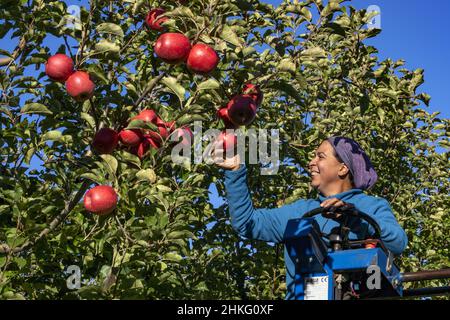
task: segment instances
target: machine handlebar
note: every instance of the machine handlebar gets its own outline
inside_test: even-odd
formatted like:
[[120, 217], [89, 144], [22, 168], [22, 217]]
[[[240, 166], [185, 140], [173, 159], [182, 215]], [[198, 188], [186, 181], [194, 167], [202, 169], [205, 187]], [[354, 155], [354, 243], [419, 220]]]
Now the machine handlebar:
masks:
[[375, 239], [380, 239], [381, 235], [381, 229], [376, 221], [372, 217], [365, 213], [355, 208], [354, 204], [346, 204], [341, 207], [333, 207], [327, 208], [321, 207], [312, 210], [306, 213], [302, 218], [310, 218], [315, 216], [321, 214], [328, 212], [332, 213], [341, 214], [348, 217], [356, 217], [364, 220], [372, 226], [375, 231], [374, 235], [372, 237]]

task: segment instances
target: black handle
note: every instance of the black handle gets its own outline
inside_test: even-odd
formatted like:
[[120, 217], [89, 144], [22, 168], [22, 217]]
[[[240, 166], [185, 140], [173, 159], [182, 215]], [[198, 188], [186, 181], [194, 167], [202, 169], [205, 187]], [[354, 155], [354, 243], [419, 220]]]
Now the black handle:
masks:
[[324, 212], [340, 213], [347, 216], [356, 217], [366, 221], [375, 229], [375, 233], [372, 237], [376, 239], [380, 239], [381, 235], [381, 229], [376, 221], [372, 217], [365, 213], [357, 209], [351, 204], [346, 204], [341, 207], [332, 207], [328, 208], [320, 207], [312, 210], [306, 213], [302, 218], [310, 218], [316, 216], [316, 215], [326, 213]]

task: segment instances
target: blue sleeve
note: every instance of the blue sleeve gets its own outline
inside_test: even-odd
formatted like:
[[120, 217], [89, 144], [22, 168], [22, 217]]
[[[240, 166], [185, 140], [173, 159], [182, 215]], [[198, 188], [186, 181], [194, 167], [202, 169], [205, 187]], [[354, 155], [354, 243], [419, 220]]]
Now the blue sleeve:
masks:
[[282, 241], [286, 226], [289, 220], [299, 216], [299, 210], [301, 207], [302, 200], [289, 205], [284, 206], [280, 208], [270, 209], [254, 209], [247, 184], [247, 169], [243, 164], [239, 169], [235, 171], [226, 170], [225, 175], [225, 186], [231, 220], [232, 227], [237, 231], [239, 235], [247, 238], [277, 243]]
[[405, 232], [398, 222], [392, 210], [388, 201], [382, 198], [377, 198], [377, 200], [373, 217], [377, 222], [381, 229], [381, 239], [388, 250], [389, 249], [393, 254], [400, 255], [404, 251], [407, 245], [408, 241], [407, 236]]
[[[357, 208], [369, 215], [377, 222], [381, 230], [381, 238], [386, 248], [396, 255], [400, 255], [406, 248], [408, 241], [406, 234], [402, 227], [400, 226], [391, 209], [389, 202], [382, 198], [370, 197], [368, 201], [367, 200], [357, 206]], [[367, 231], [374, 232], [373, 228], [369, 227], [367, 223], [364, 223], [365, 226], [364, 231], [359, 227], [363, 226], [358, 222], [359, 218], [354, 218], [351, 224], [351, 228], [352, 230], [354, 225], [359, 230], [358, 234], [363, 237], [367, 237]]]

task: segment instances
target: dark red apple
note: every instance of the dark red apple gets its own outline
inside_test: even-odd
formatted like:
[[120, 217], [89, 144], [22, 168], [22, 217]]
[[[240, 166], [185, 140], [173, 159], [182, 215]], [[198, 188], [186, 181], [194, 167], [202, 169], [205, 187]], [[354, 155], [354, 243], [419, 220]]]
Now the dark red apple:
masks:
[[115, 130], [108, 128], [101, 128], [95, 135], [92, 143], [92, 147], [100, 154], [108, 154], [112, 152], [117, 146], [119, 137], [117, 132]]
[[222, 143], [222, 147], [224, 151], [224, 154], [226, 154], [228, 149], [229, 150], [233, 150], [233, 155], [237, 146], [237, 136], [233, 133], [229, 133], [226, 131], [222, 131], [224, 132], [221, 132], [216, 141], [220, 143]]
[[232, 123], [238, 126], [243, 125], [249, 125], [254, 120], [256, 116], [257, 106], [255, 102], [251, 96], [247, 95], [238, 95], [233, 97], [227, 105], [229, 119], [230, 119]]
[[54, 81], [65, 82], [68, 78], [68, 77], [74, 73], [74, 63], [71, 58], [64, 54], [56, 54], [48, 59], [45, 67], [45, 71], [48, 77]]
[[191, 49], [191, 45], [189, 39], [184, 35], [180, 33], [163, 33], [157, 40], [154, 47], [154, 50], [157, 56], [161, 58], [164, 61], [170, 64], [176, 64], [181, 62], [186, 61], [187, 58]]
[[118, 197], [115, 191], [112, 187], [104, 185], [100, 185], [102, 186], [97, 186], [89, 190], [86, 194], [84, 198], [84, 206], [86, 210], [95, 214], [100, 215], [106, 215], [112, 212], [116, 208], [118, 200]]
[[167, 17], [158, 17], [166, 12], [165, 11], [165, 10], [160, 8], [156, 8], [156, 9], [151, 10], [148, 14], [145, 21], [148, 27], [153, 30], [160, 31], [164, 30], [164, 28], [161, 24], [169, 20], [169, 18]]
[[125, 129], [119, 132], [119, 139], [124, 146], [133, 147], [139, 145], [143, 137], [141, 130], [137, 129], [131, 129], [129, 130]]
[[221, 107], [221, 108], [217, 110], [217, 117], [223, 121], [226, 129], [236, 129], [239, 127], [232, 123], [228, 115], [228, 108], [226, 107]]
[[82, 102], [92, 97], [95, 89], [95, 83], [91, 80], [90, 76], [87, 72], [81, 71], [77, 71], [70, 75], [66, 82], [66, 88], [69, 95], [73, 97], [77, 101]]
[[243, 88], [242, 93], [246, 95], [250, 95], [254, 100], [258, 108], [260, 106], [263, 100], [263, 94], [258, 85], [256, 85], [248, 83], [249, 84], [245, 84]]
[[202, 74], [207, 74], [214, 70], [217, 66], [219, 62], [219, 58], [215, 50], [209, 46], [205, 44], [201, 43], [197, 43], [191, 48], [187, 61], [187, 66], [189, 70], [195, 73]]

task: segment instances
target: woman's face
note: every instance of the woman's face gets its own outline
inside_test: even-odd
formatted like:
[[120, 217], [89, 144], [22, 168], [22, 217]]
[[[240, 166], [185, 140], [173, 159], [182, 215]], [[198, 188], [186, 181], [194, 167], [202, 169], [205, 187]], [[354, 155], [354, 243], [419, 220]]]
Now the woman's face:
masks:
[[342, 175], [348, 172], [347, 167], [343, 163], [338, 160], [334, 154], [334, 150], [332, 146], [328, 141], [324, 141], [315, 152], [315, 157], [309, 162], [309, 170], [312, 180], [310, 184], [324, 194], [331, 193], [336, 189], [336, 185], [342, 183]]

